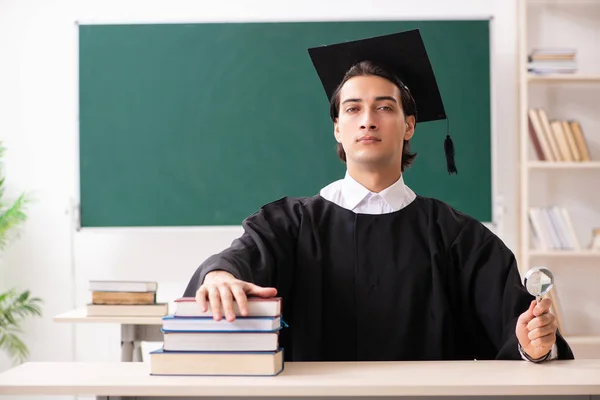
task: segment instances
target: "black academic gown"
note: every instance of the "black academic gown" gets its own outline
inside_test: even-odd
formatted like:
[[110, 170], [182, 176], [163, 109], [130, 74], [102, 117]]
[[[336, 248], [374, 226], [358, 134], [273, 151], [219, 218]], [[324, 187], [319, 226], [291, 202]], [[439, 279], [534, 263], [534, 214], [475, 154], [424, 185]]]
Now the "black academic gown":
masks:
[[[266, 205], [243, 222], [244, 234], [222, 252], [212, 256], [199, 266], [186, 288], [184, 296], [194, 296], [208, 272], [218, 269], [228, 271], [238, 278], [264, 287], [275, 287], [282, 298], [283, 318], [289, 326], [281, 331], [280, 340], [287, 361], [339, 361], [504, 359], [521, 360], [515, 333], [515, 324], [520, 314], [527, 310], [533, 297], [524, 290], [513, 253], [481, 223], [437, 200], [420, 196], [400, 211], [379, 215], [357, 214], [317, 195], [309, 198], [284, 198]], [[557, 340], [559, 359], [572, 359], [574, 354], [559, 333]]]

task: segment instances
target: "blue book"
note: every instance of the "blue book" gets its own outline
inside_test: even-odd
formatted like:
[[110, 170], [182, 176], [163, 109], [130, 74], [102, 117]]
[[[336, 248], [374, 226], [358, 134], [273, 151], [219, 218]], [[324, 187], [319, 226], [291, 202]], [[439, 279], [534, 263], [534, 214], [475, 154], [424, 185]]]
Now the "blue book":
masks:
[[229, 322], [224, 318], [219, 321], [215, 321], [212, 317], [178, 317], [169, 315], [162, 318], [163, 322], [163, 331], [197, 331], [214, 332], [233, 331], [272, 332], [281, 329], [282, 325], [281, 317], [236, 317], [235, 321]]

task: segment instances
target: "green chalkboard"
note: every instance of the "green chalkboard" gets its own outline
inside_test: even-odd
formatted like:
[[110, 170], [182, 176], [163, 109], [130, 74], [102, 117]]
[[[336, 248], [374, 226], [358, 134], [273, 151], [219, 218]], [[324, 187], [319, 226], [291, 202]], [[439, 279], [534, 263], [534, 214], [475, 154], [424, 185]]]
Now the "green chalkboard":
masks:
[[345, 165], [337, 158], [327, 99], [306, 50], [310, 47], [418, 28], [427, 46], [445, 104], [456, 149], [459, 175], [447, 175], [443, 153], [446, 121], [418, 124], [411, 148], [419, 153], [413, 166], [405, 174], [406, 183], [419, 194], [436, 197], [482, 221], [491, 221], [491, 151], [489, 20], [466, 20], [462, 21], [386, 21], [342, 22], [79, 25], [79, 138], [81, 227], [238, 225], [262, 205], [284, 196], [312, 196], [327, 184], [344, 176]]

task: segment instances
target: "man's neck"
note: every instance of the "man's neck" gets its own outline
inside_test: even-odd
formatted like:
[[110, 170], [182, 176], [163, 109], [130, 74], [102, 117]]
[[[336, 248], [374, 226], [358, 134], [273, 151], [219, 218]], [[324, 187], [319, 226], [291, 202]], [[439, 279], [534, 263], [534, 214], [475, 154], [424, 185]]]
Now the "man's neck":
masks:
[[352, 178], [373, 193], [378, 193], [389, 187], [399, 180], [401, 176], [400, 172], [396, 170], [385, 170], [367, 171], [356, 168], [351, 168], [349, 165], [347, 171]]

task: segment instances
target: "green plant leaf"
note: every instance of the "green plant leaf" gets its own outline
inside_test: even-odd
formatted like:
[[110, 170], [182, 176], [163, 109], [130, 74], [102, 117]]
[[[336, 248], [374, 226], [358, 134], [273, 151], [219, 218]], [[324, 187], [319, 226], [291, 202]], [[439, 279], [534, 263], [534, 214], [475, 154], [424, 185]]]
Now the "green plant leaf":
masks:
[[21, 194], [8, 209], [4, 210], [0, 215], [0, 249], [5, 247], [11, 237], [9, 233], [20, 224], [28, 219], [27, 218], [23, 211], [28, 201], [25, 194]]
[[30, 294], [29, 290], [25, 290], [18, 296], [17, 301], [21, 303], [26, 302]]
[[23, 309], [27, 311], [27, 314], [31, 315], [42, 316], [42, 312], [40, 307], [35, 306], [31, 305], [25, 305], [24, 304]]
[[28, 354], [27, 346], [21, 341], [17, 334], [23, 333], [19, 323], [23, 319], [28, 316], [41, 316], [41, 306], [42, 300], [36, 297], [32, 298], [29, 290], [19, 292], [14, 288], [0, 294], [0, 349], [4, 350], [12, 357], [16, 360], [23, 361]]
[[5, 312], [4, 316], [10, 325], [17, 325], [16, 319], [14, 318], [12, 309], [8, 309], [10, 310], [5, 310]]
[[3, 201], [0, 203], [0, 207], [2, 203], [3, 204], [4, 192], [4, 186], [5, 178], [3, 177], [1, 178], [0, 179], [0, 201]]
[[15, 292], [14, 288], [9, 290], [3, 293], [0, 293], [0, 311], [1, 311], [3, 307], [3, 303]]
[[[42, 302], [40, 298], [32, 298], [29, 290], [19, 291], [13, 288], [0, 294], [0, 348], [16, 360], [24, 361], [29, 354], [28, 349], [24, 342], [20, 339], [19, 334], [23, 332], [20, 323], [25, 317], [42, 315], [41, 306]], [[18, 227], [28, 219], [24, 209], [31, 200], [28, 194], [23, 193], [15, 200], [11, 202], [4, 199], [5, 189], [5, 178], [0, 175], [0, 251], [18, 234]], [[4, 156], [5, 148], [0, 140], [0, 159]]]
[[25, 344], [18, 336], [13, 333], [7, 333], [0, 336], [0, 349], [4, 350], [14, 361], [23, 362], [27, 358], [29, 354], [29, 350]]

